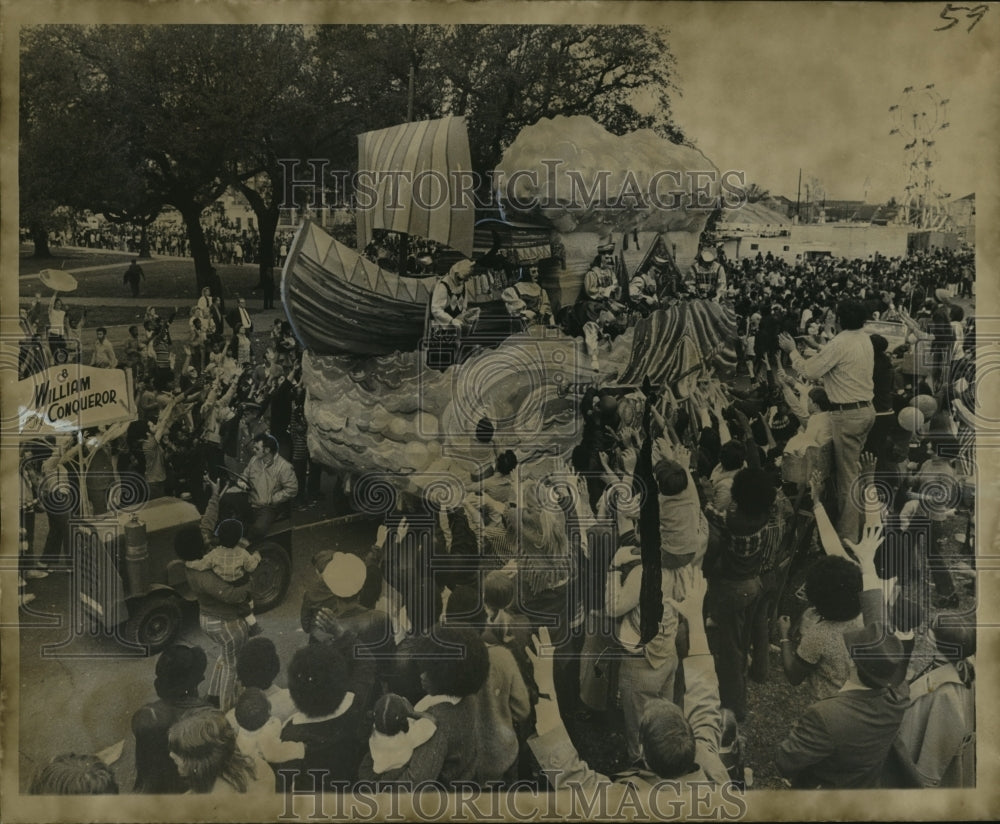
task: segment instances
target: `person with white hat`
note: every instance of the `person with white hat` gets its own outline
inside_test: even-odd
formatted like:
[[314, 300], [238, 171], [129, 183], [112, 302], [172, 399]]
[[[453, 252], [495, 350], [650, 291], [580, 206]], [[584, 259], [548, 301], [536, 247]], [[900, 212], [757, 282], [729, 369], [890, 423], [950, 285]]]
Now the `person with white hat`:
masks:
[[381, 574], [377, 567], [369, 568], [361, 557], [349, 552], [333, 552], [321, 567], [319, 580], [304, 594], [301, 615], [302, 628], [315, 642], [351, 634], [362, 644], [394, 647], [389, 619], [385, 612], [365, 605], [362, 601], [371, 602], [377, 598], [378, 593], [372, 592], [381, 581]]
[[469, 308], [467, 283], [475, 271], [472, 260], [464, 259], [456, 262], [442, 278], [435, 284], [431, 297], [429, 309], [429, 329], [430, 337], [427, 355], [428, 366], [442, 371], [457, 361], [461, 334], [478, 318], [478, 310]]
[[717, 259], [715, 252], [708, 248], [703, 248], [691, 267], [687, 283], [691, 285], [699, 297], [712, 297], [725, 291], [727, 282], [725, 269]]

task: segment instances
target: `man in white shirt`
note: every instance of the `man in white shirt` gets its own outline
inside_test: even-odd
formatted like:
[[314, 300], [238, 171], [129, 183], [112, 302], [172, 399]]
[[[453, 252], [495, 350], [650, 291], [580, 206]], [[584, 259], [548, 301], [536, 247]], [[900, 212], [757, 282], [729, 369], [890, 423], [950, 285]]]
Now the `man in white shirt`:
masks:
[[106, 338], [106, 329], [103, 327], [98, 327], [96, 331], [96, 341], [93, 355], [91, 365], [101, 368], [116, 368], [118, 364], [118, 360], [112, 344]]
[[797, 351], [794, 338], [783, 332], [779, 337], [779, 346], [790, 355], [792, 367], [802, 375], [813, 380], [821, 380], [830, 402], [836, 477], [837, 500], [841, 508], [838, 523], [838, 533], [842, 539], [856, 541], [860, 536], [863, 508], [853, 492], [858, 473], [858, 460], [875, 418], [873, 395], [874, 349], [869, 335], [864, 331], [865, 309], [858, 301], [846, 300], [837, 306], [837, 323], [841, 331], [813, 357], [806, 359]]
[[238, 306], [236, 313], [238, 320], [238, 324], [244, 328], [248, 336], [251, 336], [253, 332], [253, 325], [251, 317], [246, 305], [246, 300], [242, 297], [238, 299]]

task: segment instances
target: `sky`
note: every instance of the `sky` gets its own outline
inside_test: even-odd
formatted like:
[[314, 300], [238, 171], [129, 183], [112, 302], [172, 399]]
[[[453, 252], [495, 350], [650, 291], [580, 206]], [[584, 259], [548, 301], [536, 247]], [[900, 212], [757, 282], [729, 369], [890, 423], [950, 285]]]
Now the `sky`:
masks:
[[[906, 182], [902, 137], [889, 135], [894, 124], [888, 107], [905, 102], [903, 88], [931, 85], [947, 99], [947, 128], [935, 135], [939, 156], [933, 172], [939, 188], [957, 198], [974, 191], [987, 166], [995, 177], [998, 136], [989, 123], [998, 124], [1000, 66], [996, 59], [1000, 27], [1000, 4], [992, 4], [970, 33], [965, 12], [954, 12], [960, 23], [945, 31], [933, 30], [949, 23], [939, 16], [944, 4], [712, 3], [668, 6], [659, 19], [668, 25], [682, 96], [673, 98], [674, 116], [684, 131], [719, 169], [742, 169], [748, 180], [794, 200], [800, 167], [804, 182], [818, 178], [830, 199], [863, 199], [867, 179], [870, 203], [901, 195]], [[975, 2], [954, 2], [971, 9]]]

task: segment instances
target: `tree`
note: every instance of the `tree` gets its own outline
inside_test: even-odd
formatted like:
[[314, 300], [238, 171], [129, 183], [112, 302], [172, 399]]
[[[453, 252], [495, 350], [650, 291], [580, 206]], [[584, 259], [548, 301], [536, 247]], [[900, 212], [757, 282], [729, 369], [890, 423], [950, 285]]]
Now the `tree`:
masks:
[[405, 122], [410, 69], [414, 76], [413, 119], [454, 115], [466, 116], [474, 169], [482, 174], [491, 171], [520, 130], [545, 116], [588, 114], [615, 134], [648, 127], [669, 140], [682, 141], [683, 135], [671, 119], [670, 96], [676, 89], [673, 80], [674, 59], [669, 48], [666, 30], [639, 26], [548, 26], [459, 25], [453, 26], [320, 26], [316, 38], [316, 60], [331, 68], [330, 87], [343, 111], [342, 123], [353, 127], [353, 134]]
[[770, 197], [770, 191], [764, 188], [755, 183], [751, 183], [744, 191], [748, 203], [755, 203], [763, 201]]
[[328, 79], [313, 60], [310, 44], [301, 26], [280, 26], [251, 32], [249, 36], [257, 38], [256, 52], [259, 56], [253, 68], [257, 112], [245, 120], [227, 177], [233, 187], [242, 193], [255, 213], [260, 238], [259, 265], [263, 278], [265, 267], [271, 267], [274, 259], [274, 240], [284, 196], [285, 167], [279, 161], [289, 158], [311, 158], [317, 156], [317, 148], [328, 128], [326, 123], [337, 110], [325, 108]]
[[[441, 68], [451, 87], [448, 102], [469, 118], [474, 164], [485, 171], [496, 167], [504, 150], [525, 126], [559, 115], [589, 115], [615, 135], [646, 128], [678, 143], [684, 137], [670, 116], [670, 94], [676, 90], [673, 80], [674, 59], [669, 48], [666, 29], [637, 26], [454, 26], [447, 31], [447, 57]], [[467, 59], [471, 53], [480, 59]]]
[[22, 43], [22, 214], [41, 232], [45, 216], [59, 203], [94, 210], [114, 219], [146, 225], [164, 204], [176, 207], [184, 218], [199, 288], [207, 284], [212, 267], [200, 215], [230, 186], [242, 192], [254, 209], [261, 231], [261, 260], [269, 263], [283, 191], [283, 158], [324, 158], [332, 171], [356, 168], [356, 134], [413, 119], [461, 114], [467, 118], [474, 169], [489, 173], [521, 129], [546, 116], [588, 114], [616, 133], [647, 127], [675, 141], [683, 137], [669, 116], [674, 64], [665, 30], [634, 26], [197, 26], [44, 26], [27, 32]]
[[51, 258], [48, 241], [49, 230], [53, 228], [56, 210], [69, 202], [63, 196], [67, 174], [72, 176], [77, 147], [73, 128], [65, 123], [75, 113], [62, 91], [75, 85], [83, 66], [71, 58], [63, 59], [57, 51], [47, 48], [49, 39], [42, 28], [26, 28], [22, 35], [22, 55], [20, 63], [19, 138], [19, 223], [29, 229], [34, 245], [34, 257]]
[[283, 49], [301, 35], [301, 27], [259, 26], [43, 26], [23, 46], [27, 62], [42, 61], [45, 51], [76, 69], [72, 73], [60, 72], [61, 83], [35, 83], [33, 93], [46, 103], [29, 138], [40, 142], [44, 135], [73, 128], [73, 168], [53, 182], [52, 193], [61, 202], [87, 207], [121, 221], [148, 223], [165, 203], [176, 207], [184, 219], [199, 289], [209, 283], [212, 265], [200, 216], [231, 185], [237, 186], [261, 174], [258, 155], [268, 136], [268, 128], [285, 114], [277, 98], [289, 75], [287, 60], [298, 57]]

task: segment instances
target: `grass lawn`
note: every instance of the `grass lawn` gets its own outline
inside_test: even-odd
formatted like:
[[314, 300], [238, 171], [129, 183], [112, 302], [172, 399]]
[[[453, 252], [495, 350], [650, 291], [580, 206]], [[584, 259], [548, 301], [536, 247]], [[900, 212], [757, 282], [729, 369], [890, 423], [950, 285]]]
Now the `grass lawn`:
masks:
[[[141, 301], [137, 301], [135, 307], [123, 306], [101, 306], [87, 305], [86, 310], [85, 340], [92, 338], [96, 327], [128, 326], [134, 324], [141, 326], [145, 308], [141, 305]], [[190, 308], [188, 304], [178, 303], [177, 320], [189, 318]], [[170, 309], [158, 309], [158, 314], [162, 316], [169, 316]]]
[[[67, 299], [71, 304], [73, 298], [120, 298], [131, 299], [131, 292], [121, 279], [133, 255], [124, 254], [102, 253], [92, 254], [54, 247], [53, 251], [56, 257], [46, 261], [38, 261], [30, 257], [30, 247], [22, 247], [21, 275], [35, 274], [43, 268], [66, 269], [99, 266], [103, 268], [75, 273], [79, 286]], [[140, 297], [136, 299], [136, 305], [144, 307], [143, 298], [177, 299], [178, 307], [195, 302], [198, 296], [195, 280], [194, 264], [191, 259], [157, 259], [139, 262], [146, 276], [140, 287]], [[216, 267], [221, 278], [226, 298], [239, 294], [249, 298], [260, 276], [257, 265], [220, 265]], [[31, 295], [38, 291], [48, 294], [36, 278], [25, 278], [20, 281], [20, 295]]]
[[34, 248], [32, 244], [21, 244], [20, 249], [19, 275], [35, 274], [43, 269], [70, 269], [108, 264], [126, 266], [134, 256], [128, 253], [99, 250], [83, 251], [73, 248], [50, 246], [53, 257], [46, 259], [40, 259], [32, 257]]

